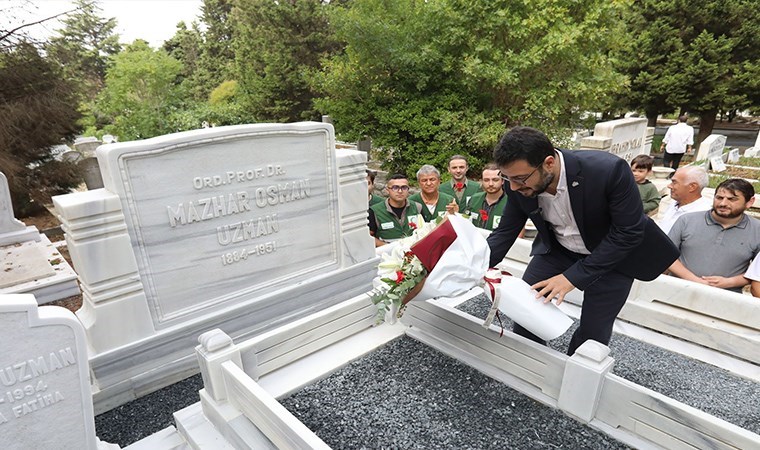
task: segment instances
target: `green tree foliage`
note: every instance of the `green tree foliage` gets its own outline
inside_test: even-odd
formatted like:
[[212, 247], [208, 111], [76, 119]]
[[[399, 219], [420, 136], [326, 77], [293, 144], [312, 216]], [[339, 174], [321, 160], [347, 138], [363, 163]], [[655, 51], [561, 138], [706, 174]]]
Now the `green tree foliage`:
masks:
[[152, 50], [145, 41], [137, 40], [123, 51], [114, 57], [106, 76], [106, 83], [96, 102], [96, 113], [105, 116], [109, 124], [103, 131], [117, 135], [122, 141], [146, 138], [177, 131], [178, 127], [174, 121], [181, 104], [181, 91], [178, 84], [179, 76], [182, 70], [182, 64], [162, 50]]
[[324, 94], [316, 104], [321, 110], [330, 114], [343, 137], [354, 140], [366, 134], [387, 150], [386, 167], [404, 169], [410, 174], [427, 161], [442, 167], [448, 156], [455, 153], [470, 155], [480, 162], [489, 160], [493, 145], [505, 126], [519, 124], [536, 126], [550, 132], [575, 125], [581, 111], [592, 109], [609, 100], [610, 93], [625, 81], [614, 71], [608, 54], [620, 40], [621, 2], [601, 0], [554, 0], [492, 1], [432, 0], [423, 3], [398, 0], [357, 0], [335, 18], [340, 38], [348, 42], [345, 53], [331, 59], [319, 82]]
[[65, 79], [58, 65], [43, 56], [30, 44], [19, 43], [11, 50], [0, 51], [0, 169], [8, 178], [15, 212], [19, 218], [34, 213], [50, 200], [50, 196], [65, 193], [81, 181], [75, 166], [55, 160], [51, 152], [51, 147], [63, 143], [65, 139], [72, 139], [78, 130], [76, 122], [80, 115], [76, 109], [76, 89], [70, 80]]
[[233, 29], [230, 18], [233, 4], [233, 0], [204, 0], [201, 10], [201, 21], [205, 26], [198, 68], [194, 77], [195, 92], [198, 98], [205, 100], [211, 91], [226, 80], [235, 79], [234, 69]]
[[626, 17], [630, 32], [629, 44], [620, 55], [621, 69], [631, 78], [631, 89], [626, 95], [627, 105], [645, 111], [651, 124], [658, 114], [675, 110], [690, 112], [700, 117], [699, 143], [711, 133], [717, 112], [756, 107], [760, 104], [757, 77], [760, 67], [760, 13], [754, 0], [638, 0], [633, 3], [630, 15]]
[[46, 48], [49, 56], [60, 63], [67, 77], [78, 80], [87, 91], [95, 92], [102, 87], [109, 57], [119, 52], [121, 48], [118, 35], [114, 32], [116, 24], [116, 18], [105, 19], [100, 16], [102, 11], [95, 0], [77, 0], [73, 3], [77, 6], [75, 11], [65, 16], [62, 20], [64, 27], [58, 31], [59, 36], [52, 38]]
[[311, 77], [320, 70], [322, 58], [339, 51], [341, 47], [334, 37], [328, 13], [337, 6], [316, 0], [286, 0], [277, 2], [270, 0], [240, 0], [233, 12], [235, 36], [235, 57], [239, 85], [244, 105], [251, 110], [259, 121], [290, 122], [302, 120], [318, 120], [320, 116], [312, 104], [315, 93], [310, 83]]

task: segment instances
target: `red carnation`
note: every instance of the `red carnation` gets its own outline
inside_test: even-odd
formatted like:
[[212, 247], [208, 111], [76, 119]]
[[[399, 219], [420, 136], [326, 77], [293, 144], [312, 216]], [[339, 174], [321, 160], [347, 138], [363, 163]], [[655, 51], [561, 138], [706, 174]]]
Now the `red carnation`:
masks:
[[409, 222], [408, 225], [410, 228], [414, 230], [417, 229], [417, 224], [414, 222]]
[[397, 277], [395, 281], [396, 283], [400, 283], [403, 281], [404, 277], [404, 272], [401, 270], [396, 271], [396, 273]]
[[479, 214], [482, 221], [485, 222], [487, 221], [489, 217], [487, 211], [482, 209], [480, 211], [479, 209]]
[[456, 182], [458, 183], [455, 183], [454, 188], [457, 192], [461, 192], [464, 188], [464, 183], [460, 182]]

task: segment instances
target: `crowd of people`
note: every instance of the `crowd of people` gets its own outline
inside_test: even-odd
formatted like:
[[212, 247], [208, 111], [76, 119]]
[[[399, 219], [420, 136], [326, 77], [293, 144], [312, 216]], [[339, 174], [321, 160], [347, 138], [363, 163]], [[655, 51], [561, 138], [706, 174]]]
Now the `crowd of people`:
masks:
[[[424, 165], [415, 173], [420, 192], [410, 196], [410, 182], [404, 174], [391, 175], [385, 186], [386, 198], [374, 196], [374, 173], [368, 170], [369, 229], [378, 247], [411, 234], [410, 217], [420, 213], [427, 222], [445, 214], [462, 213], [476, 226], [490, 231], [491, 267], [499, 263], [531, 219], [537, 231], [531, 253], [532, 258], [523, 277], [547, 301], [562, 302], [566, 294], [576, 288], [585, 291], [580, 323], [567, 350], [569, 355], [588, 338], [607, 344], [611, 336], [612, 324], [627, 298], [634, 279], [649, 281], [663, 273], [699, 283], [738, 292], [749, 284], [752, 295], [760, 297], [760, 223], [745, 213], [754, 203], [754, 187], [746, 180], [734, 178], [723, 181], [716, 189], [712, 201], [701, 194], [708, 183], [708, 174], [703, 167], [687, 166], [676, 170], [669, 183], [669, 205], [665, 208], [659, 191], [651, 181], [653, 157], [641, 154], [628, 163], [610, 153], [590, 150], [568, 151], [555, 148], [542, 132], [528, 127], [516, 127], [504, 135], [494, 151], [494, 162], [484, 165], [479, 183], [467, 178], [468, 164], [466, 157], [454, 154], [448, 161], [449, 181], [442, 182], [440, 173], [434, 166]], [[515, 332], [535, 341], [541, 340], [516, 324]], [[678, 133], [672, 132], [668, 141], [676, 142]], [[683, 142], [684, 152], [692, 143]]]

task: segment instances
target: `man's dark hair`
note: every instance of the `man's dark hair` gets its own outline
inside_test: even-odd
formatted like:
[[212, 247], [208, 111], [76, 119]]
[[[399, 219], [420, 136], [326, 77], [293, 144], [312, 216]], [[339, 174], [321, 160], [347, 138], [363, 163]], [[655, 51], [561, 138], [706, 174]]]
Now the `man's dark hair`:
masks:
[[493, 157], [495, 163], [500, 167], [518, 160], [525, 160], [533, 167], [539, 167], [547, 157], [555, 155], [554, 147], [551, 142], [545, 134], [538, 130], [530, 127], [520, 127], [513, 128], [502, 137], [494, 150]]
[[403, 179], [407, 180], [409, 179], [405, 174], [401, 173], [394, 173], [389, 179], [388, 177], [388, 181], [392, 180]]
[[679, 122], [687, 123], [688, 116], [686, 115], [682, 115], [678, 117]]
[[369, 176], [371, 182], [374, 183], [374, 182], [376, 178], [376, 172], [372, 170], [366, 169], [366, 175]]
[[718, 190], [723, 189], [727, 190], [731, 192], [735, 195], [739, 192], [743, 195], [745, 202], [749, 201], [754, 196], [755, 192], [752, 184], [745, 180], [740, 178], [731, 178], [726, 180], [725, 180], [718, 185], [715, 191], [717, 193]]
[[648, 170], [646, 171], [652, 170], [654, 158], [650, 156], [644, 154], [640, 154], [632, 159], [631, 164], [631, 168], [642, 168]]
[[499, 168], [496, 163], [492, 162], [488, 162], [483, 168], [483, 171], [488, 170], [499, 170]]
[[454, 154], [456, 155], [453, 155], [449, 158], [448, 163], [449, 163], [454, 160], [464, 160], [467, 165], [469, 166], [467, 159], [465, 156], [458, 154]]

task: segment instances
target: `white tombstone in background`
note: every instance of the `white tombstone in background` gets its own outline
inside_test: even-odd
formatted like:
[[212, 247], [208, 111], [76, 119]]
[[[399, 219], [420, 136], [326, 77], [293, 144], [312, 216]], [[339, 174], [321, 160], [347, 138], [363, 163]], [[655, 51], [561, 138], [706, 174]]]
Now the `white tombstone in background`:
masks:
[[4, 449], [96, 449], [107, 445], [99, 445], [96, 437], [84, 330], [81, 324], [70, 311], [59, 307], [38, 307], [34, 296], [27, 294], [13, 295], [0, 295], [0, 334], [3, 344], [0, 350], [0, 380], [2, 387], [0, 394], [0, 440]]
[[53, 198], [83, 288], [83, 307], [77, 314], [86, 326], [92, 356], [90, 362], [95, 378], [96, 411], [111, 407], [198, 372], [192, 348], [197, 336], [210, 328], [220, 327], [232, 337], [251, 336], [310, 312], [316, 311], [370, 290], [376, 262], [373, 241], [367, 231], [365, 170], [366, 154], [352, 149], [335, 149], [333, 125], [321, 123], [243, 125], [196, 130], [140, 141], [102, 145], [97, 152], [106, 188]]
[[80, 137], [76, 139], [73, 145], [75, 149], [83, 155], [83, 157], [89, 157], [94, 156], [97, 148], [101, 145], [101, 141], [100, 141], [95, 137], [89, 136], [91, 137]]
[[737, 148], [733, 148], [735, 149], [730, 150], [727, 157], [727, 161], [725, 162], [732, 164], [738, 163], [740, 158], [739, 149]]
[[727, 137], [725, 135], [711, 134], [700, 143], [696, 158], [696, 161], [709, 160], [714, 157], [721, 157], [724, 149]]
[[[596, 124], [593, 136], [587, 137], [581, 139], [580, 149], [588, 149], [605, 151], [619, 156], [629, 162], [636, 156], [640, 154], [649, 154], [650, 148], [645, 145], [648, 136], [653, 135], [653, 130], [648, 130], [646, 118], [624, 118]], [[651, 138], [649, 141], [651, 147]]]
[[0, 246], [10, 245], [27, 241], [40, 241], [39, 231], [33, 226], [27, 226], [22, 222], [15, 218], [11, 200], [9, 187], [6, 176], [0, 171]]

